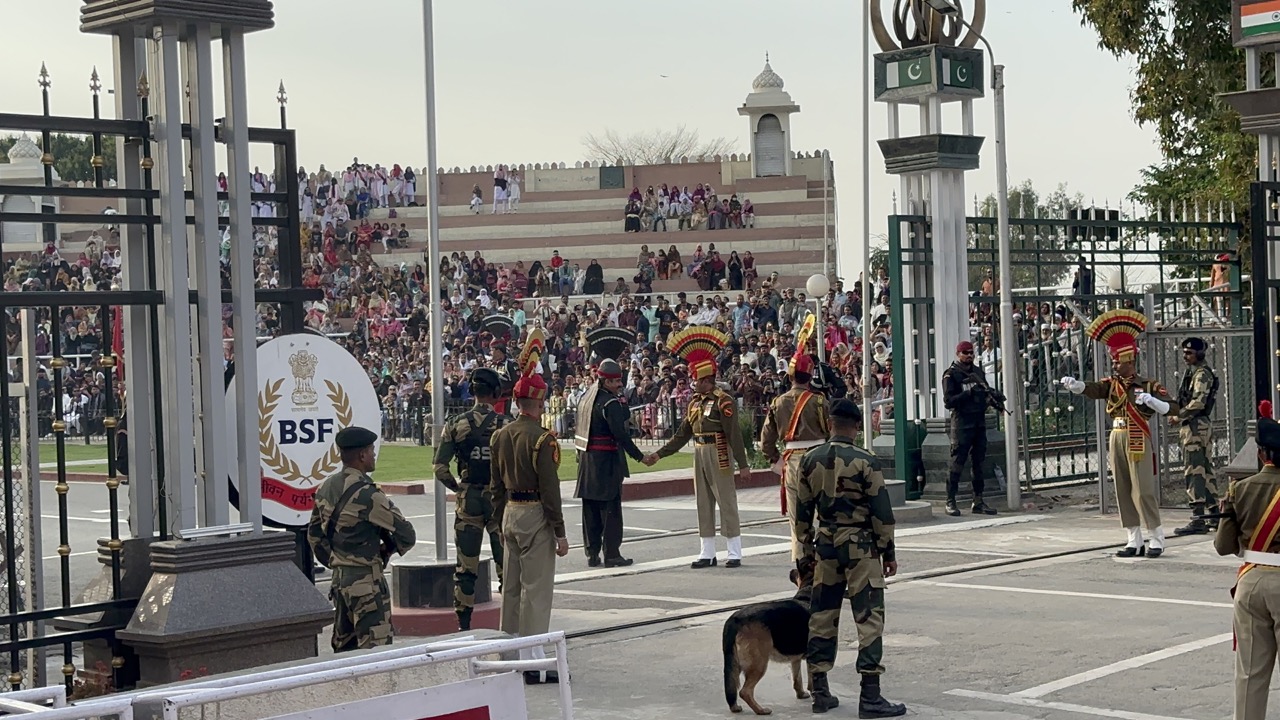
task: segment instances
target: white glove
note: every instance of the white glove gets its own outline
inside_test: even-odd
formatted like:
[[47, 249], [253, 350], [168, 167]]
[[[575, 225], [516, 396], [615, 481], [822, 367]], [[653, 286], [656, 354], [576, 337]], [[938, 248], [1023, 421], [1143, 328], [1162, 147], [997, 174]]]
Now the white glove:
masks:
[[1149, 393], [1141, 392], [1135, 398], [1135, 402], [1142, 404], [1147, 406], [1161, 415], [1166, 415], [1169, 411], [1170, 407], [1168, 403], [1157, 398]]
[[1084, 382], [1068, 376], [1065, 376], [1060, 381], [1060, 385], [1074, 394], [1079, 394], [1083, 392], [1086, 386]]

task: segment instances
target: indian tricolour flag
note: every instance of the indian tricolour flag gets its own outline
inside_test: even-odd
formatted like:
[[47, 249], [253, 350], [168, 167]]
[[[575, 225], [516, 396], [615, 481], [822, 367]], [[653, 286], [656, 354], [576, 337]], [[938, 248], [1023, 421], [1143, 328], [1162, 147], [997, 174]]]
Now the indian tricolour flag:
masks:
[[1250, 37], [1274, 33], [1280, 33], [1280, 0], [1270, 0], [1263, 2], [1241, 6], [1241, 29], [1243, 37]]
[[[929, 58], [924, 57], [915, 59], [894, 62], [886, 64], [886, 87], [890, 89], [923, 85], [931, 83], [932, 79], [931, 67]], [[1280, 5], [1280, 0], [1276, 2]]]

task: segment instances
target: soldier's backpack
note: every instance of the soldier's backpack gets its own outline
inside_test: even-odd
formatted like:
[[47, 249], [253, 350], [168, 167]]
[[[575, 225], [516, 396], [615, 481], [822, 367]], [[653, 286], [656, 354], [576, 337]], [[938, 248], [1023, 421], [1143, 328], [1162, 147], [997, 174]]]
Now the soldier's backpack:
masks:
[[[488, 485], [491, 477], [490, 452], [492, 434], [502, 425], [499, 412], [491, 410], [480, 425], [472, 425], [469, 433], [462, 443], [460, 456], [466, 464], [467, 470], [466, 483]], [[467, 423], [471, 423], [469, 415]]]
[[326, 525], [324, 536], [313, 545], [313, 552], [316, 560], [326, 567], [331, 567], [333, 534], [336, 528], [337, 522], [343, 509], [352, 496], [360, 489], [362, 483], [357, 481], [348, 486], [335, 505]]

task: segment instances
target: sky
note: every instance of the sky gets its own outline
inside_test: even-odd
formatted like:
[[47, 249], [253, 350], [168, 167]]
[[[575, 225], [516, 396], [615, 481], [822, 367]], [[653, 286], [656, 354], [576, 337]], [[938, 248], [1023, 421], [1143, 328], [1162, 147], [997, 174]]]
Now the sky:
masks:
[[[740, 152], [748, 152], [747, 119], [737, 114], [767, 54], [801, 111], [791, 119], [793, 151], [829, 150], [834, 163], [841, 276], [856, 277], [862, 262], [862, 4], [845, 0], [717, 0], [695, 3], [654, 0], [632, 3], [568, 0], [486, 3], [437, 0], [433, 3], [438, 165], [444, 167], [586, 160], [582, 137], [610, 129], [625, 133], [685, 125], [705, 138], [728, 137]], [[276, 92], [282, 80], [287, 90], [289, 124], [297, 130], [300, 162], [307, 168], [344, 166], [357, 156], [364, 162], [424, 166], [426, 157], [422, 0], [275, 0], [276, 28], [248, 36], [249, 118], [254, 125], [278, 126]], [[1114, 205], [1134, 188], [1142, 168], [1160, 159], [1155, 133], [1133, 123], [1128, 95], [1134, 82], [1131, 66], [1098, 48], [1096, 35], [1071, 10], [1071, 0], [989, 0], [985, 34], [1006, 71], [1006, 105], [1010, 185], [1029, 179], [1042, 194], [1063, 183], [1089, 200]], [[134, 84], [112, 79], [111, 41], [79, 32], [79, 3], [72, 0], [0, 0], [10, 22], [23, 22], [32, 32], [9, 32], [0, 47], [0, 95], [6, 112], [39, 112], [38, 70], [44, 60], [52, 77], [54, 114], [87, 114], [91, 106], [86, 85], [95, 64], [106, 87]], [[876, 140], [888, 137], [886, 105], [871, 103], [870, 222], [873, 246], [882, 244], [899, 179], [886, 174]], [[979, 169], [966, 174], [966, 195], [984, 197], [995, 190], [994, 109], [991, 91], [974, 106], [975, 134], [986, 136]], [[958, 104], [943, 115], [949, 131], [960, 132]]]

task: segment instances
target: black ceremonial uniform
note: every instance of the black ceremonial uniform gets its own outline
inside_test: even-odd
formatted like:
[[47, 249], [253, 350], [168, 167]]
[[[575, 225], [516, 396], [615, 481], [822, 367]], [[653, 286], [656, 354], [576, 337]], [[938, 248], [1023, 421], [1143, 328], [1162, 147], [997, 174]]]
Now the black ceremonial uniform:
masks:
[[631, 412], [622, 399], [599, 386], [594, 390], [589, 422], [579, 414], [579, 427], [588, 426], [585, 448], [579, 446], [578, 479], [574, 497], [582, 500], [585, 551], [592, 565], [597, 564], [603, 545], [605, 564], [610, 566], [626, 564], [620, 554], [623, 531], [621, 496], [623, 479], [630, 476], [626, 456], [640, 462], [644, 456], [629, 435], [627, 424]]

